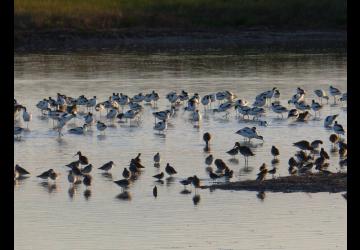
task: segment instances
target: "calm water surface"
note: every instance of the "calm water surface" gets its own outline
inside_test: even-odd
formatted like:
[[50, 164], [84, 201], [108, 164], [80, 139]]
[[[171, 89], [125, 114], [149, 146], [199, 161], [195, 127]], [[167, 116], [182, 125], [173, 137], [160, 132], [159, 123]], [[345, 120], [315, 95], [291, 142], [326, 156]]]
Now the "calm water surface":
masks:
[[[270, 123], [269, 127], [258, 127], [259, 133], [264, 136], [264, 144], [254, 141], [255, 157], [249, 159], [249, 167], [245, 169], [243, 157], [237, 157], [238, 162], [229, 162], [230, 157], [225, 152], [233, 147], [235, 141], [242, 141], [241, 136], [234, 134], [238, 129], [256, 124], [236, 119], [233, 112], [227, 120], [220, 114], [204, 114], [200, 128], [194, 127], [189, 118], [189, 114], [180, 109], [163, 137], [153, 131], [153, 108], [145, 106], [140, 125], [131, 127], [125, 124], [115, 123], [115, 127], [108, 128], [105, 137], [101, 137], [95, 127], [84, 136], [68, 134], [66, 129], [62, 140], [58, 140], [51, 121], [40, 119], [40, 113], [35, 106], [40, 99], [62, 93], [76, 97], [83, 94], [105, 100], [114, 92], [122, 92], [131, 96], [140, 92], [149, 92], [154, 89], [160, 94], [159, 111], [170, 107], [164, 95], [173, 90], [180, 91], [185, 88], [190, 94], [197, 92], [202, 95], [227, 89], [252, 102], [257, 94], [277, 86], [280, 90], [283, 105], [294, 94], [297, 85], [308, 90], [308, 102], [314, 97], [313, 90], [319, 87], [328, 90], [329, 83], [346, 92], [346, 54], [326, 52], [322, 53], [236, 53], [220, 54], [214, 53], [172, 54], [87, 54], [35, 54], [15, 56], [15, 98], [33, 113], [33, 120], [30, 124], [30, 132], [26, 133], [21, 141], [14, 141], [15, 154], [14, 161], [33, 173], [30, 178], [17, 182], [14, 189], [15, 249], [185, 249], [346, 249], [347, 219], [347, 203], [339, 193], [275, 193], [267, 192], [264, 200], [259, 199], [256, 192], [198, 190], [201, 199], [197, 206], [193, 204], [194, 189], [189, 195], [181, 194], [183, 187], [177, 182], [185, 177], [196, 174], [207, 184], [211, 183], [205, 169], [202, 134], [208, 131], [213, 135], [211, 151], [215, 158], [222, 158], [235, 172], [234, 180], [255, 179], [259, 166], [264, 162], [271, 166], [270, 147], [275, 144], [280, 150], [281, 154], [278, 170], [280, 176], [287, 176], [287, 160], [296, 150], [291, 143], [303, 139], [320, 139], [324, 141], [324, 147], [329, 153], [331, 145], [328, 138], [332, 131], [324, 128], [322, 120], [312, 120], [303, 124], [291, 124], [285, 119], [277, 119], [273, 112], [268, 111], [264, 119]], [[72, 156], [80, 149], [94, 166], [92, 174], [93, 180], [90, 196], [84, 196], [85, 189], [82, 185], [76, 186], [74, 194], [70, 196], [66, 164], [77, 159]], [[131, 200], [126, 201], [115, 198], [122, 190], [111, 181], [120, 179], [123, 169], [138, 152], [142, 153], [141, 159], [146, 168], [144, 172], [130, 188]], [[168, 161], [179, 173], [171, 180], [167, 180], [162, 185], [158, 183], [158, 196], [155, 200], [151, 191], [155, 183], [152, 175], [162, 172]], [[347, 112], [343, 107], [327, 105], [321, 113], [322, 118], [330, 114], [339, 114], [338, 121], [347, 129]], [[55, 184], [44, 184], [34, 176], [50, 168], [62, 174]], [[111, 160], [117, 165], [111, 170], [112, 176], [105, 176], [96, 168]], [[153, 167], [152, 157], [156, 152], [160, 152], [162, 159], [160, 170]], [[332, 153], [330, 171], [338, 171], [339, 155]]]

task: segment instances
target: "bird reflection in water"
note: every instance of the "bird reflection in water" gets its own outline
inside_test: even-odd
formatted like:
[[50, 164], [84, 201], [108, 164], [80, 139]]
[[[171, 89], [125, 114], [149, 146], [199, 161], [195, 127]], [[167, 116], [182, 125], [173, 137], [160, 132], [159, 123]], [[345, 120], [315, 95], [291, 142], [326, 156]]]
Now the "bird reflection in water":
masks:
[[101, 173], [102, 176], [110, 181], [114, 180], [113, 179], [112, 173], [110, 173], [104, 172], [106, 173]]
[[48, 192], [49, 194], [55, 192], [53, 191], [57, 191], [57, 187], [56, 183], [42, 182], [41, 181], [40, 185], [45, 188]]
[[195, 206], [196, 205], [200, 202], [200, 196], [201, 195], [197, 194], [195, 195], [194, 195], [192, 199]]
[[266, 195], [264, 191], [259, 191], [261, 192], [258, 192], [256, 196], [258, 196], [256, 197], [262, 201], [265, 199]]
[[88, 201], [92, 194], [92, 191], [90, 189], [86, 189], [84, 192], [85, 201], [86, 199]]
[[71, 200], [73, 200], [74, 196], [76, 193], [76, 191], [75, 186], [72, 185], [68, 190], [68, 194]]
[[117, 199], [122, 200], [131, 200], [131, 194], [127, 191], [125, 191], [116, 196]]

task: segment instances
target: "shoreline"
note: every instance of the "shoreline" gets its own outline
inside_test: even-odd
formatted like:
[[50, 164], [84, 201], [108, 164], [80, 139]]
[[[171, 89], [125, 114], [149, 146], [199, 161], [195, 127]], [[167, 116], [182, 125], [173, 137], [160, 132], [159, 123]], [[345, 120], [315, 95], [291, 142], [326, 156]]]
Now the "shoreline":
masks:
[[298, 176], [288, 176], [280, 177], [273, 179], [267, 179], [260, 183], [255, 180], [238, 181], [234, 182], [215, 184], [200, 187], [206, 189], [215, 189], [243, 191], [259, 191], [282, 192], [286, 193], [297, 192], [308, 192], [312, 193], [319, 192], [329, 192], [334, 193], [347, 191], [347, 173], [334, 173], [327, 175], [320, 173], [315, 173], [317, 174]]
[[44, 31], [34, 30], [30, 31], [18, 30], [14, 30], [14, 53], [48, 52], [106, 51], [162, 52], [173, 51], [177, 52], [196, 51], [223, 50], [259, 49], [270, 50], [284, 50], [288, 49], [295, 50], [310, 50], [337, 49], [346, 51], [347, 47], [347, 30], [298, 30], [294, 31], [286, 30], [273, 30], [265, 28], [234, 30], [234, 29], [181, 30], [177, 29], [146, 29], [133, 28], [129, 29], [106, 30], [92, 31], [64, 30], [54, 30]]

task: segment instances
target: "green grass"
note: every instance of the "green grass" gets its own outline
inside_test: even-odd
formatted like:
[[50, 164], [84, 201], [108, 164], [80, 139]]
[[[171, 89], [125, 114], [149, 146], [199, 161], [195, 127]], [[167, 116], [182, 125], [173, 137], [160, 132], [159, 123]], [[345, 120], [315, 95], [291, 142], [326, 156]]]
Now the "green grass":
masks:
[[287, 28], [291, 27], [308, 28], [346, 28], [346, 0], [216, 0], [86, 0], [14, 0], [15, 12], [15, 29], [19, 30], [38, 29], [69, 29], [82, 30], [113, 29], [128, 27], [177, 28], [187, 28], [191, 27], [199, 28], [246, 27], [265, 26]]

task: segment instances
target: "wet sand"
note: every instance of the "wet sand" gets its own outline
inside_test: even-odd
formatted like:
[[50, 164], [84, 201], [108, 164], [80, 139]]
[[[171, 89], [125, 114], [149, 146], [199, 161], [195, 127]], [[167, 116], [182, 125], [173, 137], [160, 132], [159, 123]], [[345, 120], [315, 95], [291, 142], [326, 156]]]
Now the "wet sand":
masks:
[[287, 193], [292, 192], [340, 192], [347, 191], [347, 173], [333, 173], [328, 175], [321, 173], [314, 174], [298, 176], [290, 176], [280, 177], [272, 179], [270, 175], [267, 179], [260, 183], [255, 180], [251, 180], [216, 184], [205, 186], [201, 187], [205, 189], [209, 188], [212, 189], [235, 190], [258, 191], [262, 191], [283, 192]]

